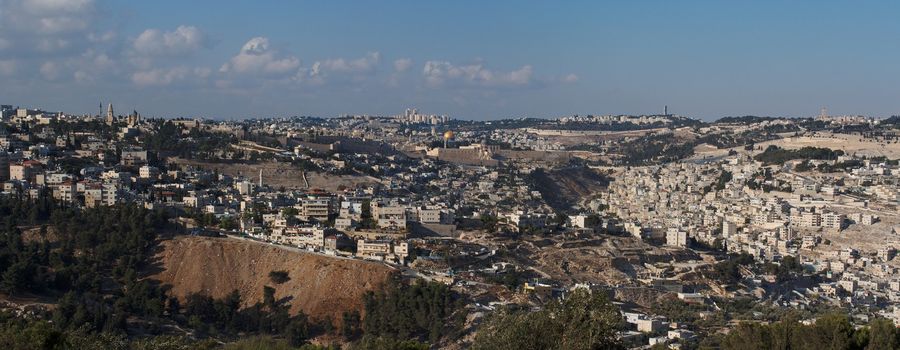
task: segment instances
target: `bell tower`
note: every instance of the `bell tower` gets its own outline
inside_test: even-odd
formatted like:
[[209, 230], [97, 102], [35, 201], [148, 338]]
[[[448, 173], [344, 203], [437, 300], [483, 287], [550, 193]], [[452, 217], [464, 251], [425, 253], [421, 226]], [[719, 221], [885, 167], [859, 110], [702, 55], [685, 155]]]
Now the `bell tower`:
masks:
[[115, 121], [115, 117], [112, 104], [108, 104], [106, 119], [106, 123], [111, 126]]

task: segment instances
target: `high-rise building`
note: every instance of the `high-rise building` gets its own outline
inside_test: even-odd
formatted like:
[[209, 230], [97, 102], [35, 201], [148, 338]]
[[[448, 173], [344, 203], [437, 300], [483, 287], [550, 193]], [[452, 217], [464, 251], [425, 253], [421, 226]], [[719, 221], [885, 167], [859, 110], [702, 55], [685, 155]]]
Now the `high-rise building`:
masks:
[[420, 114], [418, 110], [414, 108], [409, 108], [405, 110], [404, 114], [395, 116], [393, 118], [403, 123], [410, 124], [429, 124], [433, 125], [444, 124], [448, 123], [451, 119], [445, 115], [432, 115]]
[[722, 232], [723, 236], [728, 237], [730, 237], [736, 234], [737, 234], [737, 225], [733, 222], [725, 220], [722, 224]]

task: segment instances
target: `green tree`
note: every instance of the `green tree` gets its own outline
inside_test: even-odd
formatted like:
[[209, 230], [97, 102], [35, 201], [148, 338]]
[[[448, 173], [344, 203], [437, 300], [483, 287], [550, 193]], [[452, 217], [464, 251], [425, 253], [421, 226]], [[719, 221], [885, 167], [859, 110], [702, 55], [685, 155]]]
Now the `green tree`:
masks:
[[453, 293], [448, 286], [439, 283], [420, 281], [411, 285], [399, 284], [393, 284], [384, 290], [377, 293], [369, 292], [364, 296], [365, 316], [363, 322], [364, 333], [377, 337], [384, 337], [398, 339], [428, 339], [434, 343], [456, 326], [447, 320], [458, 307]]
[[361, 220], [360, 227], [370, 229], [375, 227], [376, 223], [373, 217], [371, 206], [371, 200], [364, 200], [361, 206]]
[[498, 218], [492, 215], [487, 214], [481, 216], [482, 227], [488, 232], [492, 232], [496, 231], [497, 225], [499, 221]]
[[263, 289], [264, 294], [263, 297], [263, 304], [270, 310], [274, 310], [277, 306], [275, 296], [275, 288], [268, 286], [264, 286]]
[[854, 329], [847, 315], [839, 313], [831, 313], [823, 316], [817, 319], [813, 327], [804, 329], [808, 330], [803, 333], [799, 340], [795, 345], [812, 346], [817, 349], [849, 349], [851, 345], [851, 341]]
[[291, 207], [286, 207], [282, 209], [282, 216], [287, 217], [291, 217], [299, 215], [299, 211], [297, 208]]
[[755, 323], [742, 323], [732, 329], [723, 341], [722, 345], [724, 349], [735, 350], [773, 349], [773, 344], [771, 330], [768, 326]]
[[562, 301], [553, 301], [538, 311], [499, 311], [486, 322], [476, 336], [472, 349], [613, 349], [622, 347], [616, 336], [621, 327], [623, 321], [617, 307], [611, 304], [603, 293], [592, 293], [586, 290], [580, 289], [573, 292]]
[[0, 281], [0, 289], [7, 293], [11, 294], [17, 292], [26, 288], [30, 273], [30, 267], [27, 261], [20, 260], [7, 268], [2, 275], [2, 281]]
[[309, 336], [309, 324], [305, 317], [296, 317], [288, 323], [285, 333], [285, 337], [291, 346], [295, 346], [296, 347], [304, 344], [307, 340]]
[[387, 337], [377, 337], [367, 336], [357, 342], [350, 345], [349, 349], [354, 350], [428, 350], [430, 347], [426, 344], [412, 340], [399, 340]]
[[879, 350], [896, 349], [900, 348], [900, 335], [892, 321], [882, 318], [876, 318], [869, 323], [869, 337], [866, 349], [871, 350]]
[[219, 222], [219, 228], [228, 231], [234, 230], [238, 228], [238, 224], [234, 217], [223, 217]]
[[361, 318], [359, 312], [355, 310], [351, 311], [345, 311], [342, 316], [341, 329], [342, 336], [346, 339], [353, 339], [357, 337], [360, 332], [361, 322]]

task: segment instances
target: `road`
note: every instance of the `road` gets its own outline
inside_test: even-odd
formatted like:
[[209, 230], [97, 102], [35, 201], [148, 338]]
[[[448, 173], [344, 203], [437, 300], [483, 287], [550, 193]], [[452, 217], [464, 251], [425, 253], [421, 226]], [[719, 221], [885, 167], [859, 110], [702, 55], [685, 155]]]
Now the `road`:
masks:
[[[294, 252], [300, 253], [313, 254], [325, 257], [348, 260], [353, 260], [377, 263], [376, 261], [362, 259], [328, 254], [320, 252], [311, 251], [306, 249], [263, 241], [251, 237], [228, 234], [225, 234], [226, 238], [250, 242], [267, 245]], [[384, 265], [391, 266], [390, 264], [386, 264]]]
[[[427, 281], [433, 281], [439, 277], [446, 277], [447, 275], [424, 273], [406, 266], [401, 265], [391, 264], [386, 262], [370, 260], [354, 257], [334, 255], [309, 250], [291, 246], [268, 242], [246, 236], [230, 234], [219, 231], [225, 235], [225, 238], [267, 245], [294, 252], [308, 254], [313, 254], [329, 258], [351, 260], [383, 265], [394, 270], [399, 271], [402, 276], [413, 279], [423, 279]], [[492, 256], [491, 252], [487, 252], [475, 257], [479, 262]], [[545, 277], [549, 278], [548, 274], [538, 270], [537, 272]]]

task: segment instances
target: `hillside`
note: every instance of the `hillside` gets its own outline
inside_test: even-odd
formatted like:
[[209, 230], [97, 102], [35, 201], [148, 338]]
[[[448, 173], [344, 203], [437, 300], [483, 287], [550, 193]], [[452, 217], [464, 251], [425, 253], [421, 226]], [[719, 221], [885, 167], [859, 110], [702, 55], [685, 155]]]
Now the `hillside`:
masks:
[[586, 198], [603, 190], [608, 186], [609, 180], [606, 176], [588, 168], [578, 167], [569, 167], [546, 171], [539, 168], [530, 174], [530, 180], [533, 181], [535, 187], [550, 206], [557, 210], [566, 211]]
[[[190, 293], [201, 292], [220, 299], [236, 289], [242, 294], [246, 306], [262, 300], [264, 285], [276, 287], [276, 299], [286, 298], [292, 305], [291, 312], [303, 311], [315, 320], [330, 316], [337, 322], [345, 310], [363, 310], [362, 296], [366, 291], [378, 289], [392, 275], [392, 268], [377, 263], [327, 257], [295, 251], [289, 248], [274, 246], [258, 242], [224, 238], [188, 237], [179, 237], [162, 242], [160, 251], [155, 255], [158, 269], [152, 272], [149, 277], [171, 286], [170, 294], [182, 299]], [[269, 280], [268, 273], [274, 270], [286, 270], [291, 280], [277, 286]]]
[[170, 158], [170, 162], [184, 166], [189, 166], [216, 172], [234, 177], [242, 176], [254, 182], [258, 181], [260, 170], [263, 177], [263, 183], [274, 188], [283, 187], [290, 189], [318, 189], [335, 192], [341, 187], [354, 188], [358, 186], [367, 186], [379, 183], [378, 179], [369, 176], [351, 175], [337, 175], [314, 171], [307, 171], [284, 162], [208, 162], [178, 158]]

